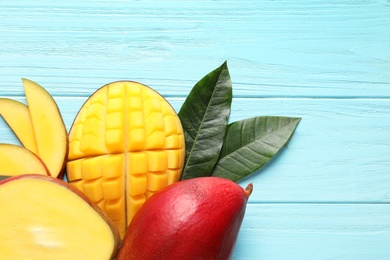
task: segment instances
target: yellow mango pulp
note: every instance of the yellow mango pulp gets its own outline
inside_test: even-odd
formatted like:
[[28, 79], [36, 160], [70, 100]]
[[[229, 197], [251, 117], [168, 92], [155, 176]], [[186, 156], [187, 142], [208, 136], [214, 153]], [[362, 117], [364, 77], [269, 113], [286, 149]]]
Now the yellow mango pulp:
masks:
[[183, 168], [185, 156], [185, 147], [184, 136], [180, 120], [172, 107], [160, 94], [148, 87], [139, 83], [130, 81], [121, 81], [108, 84], [97, 90], [85, 103], [76, 117], [69, 134], [69, 151], [67, 167], [67, 177], [69, 182], [80, 190], [99, 206], [115, 224], [123, 238], [127, 227], [133, 217], [146, 200], [157, 191], [179, 180]]

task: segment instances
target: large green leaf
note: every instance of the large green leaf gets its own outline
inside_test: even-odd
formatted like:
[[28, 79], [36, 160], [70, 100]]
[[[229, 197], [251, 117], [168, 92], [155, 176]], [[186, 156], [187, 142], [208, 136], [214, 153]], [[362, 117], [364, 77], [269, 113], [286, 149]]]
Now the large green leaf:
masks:
[[300, 118], [280, 117], [273, 117], [265, 116], [263, 117], [254, 117], [235, 122], [228, 125], [227, 132], [224, 139], [224, 144], [220, 154], [220, 158], [214, 170], [212, 175], [237, 181], [243, 178], [257, 170], [263, 166], [284, 146], [291, 136], [300, 120]]
[[178, 114], [182, 124], [185, 136], [186, 152], [186, 159], [182, 175], [182, 179], [187, 179], [205, 176], [210, 176], [217, 161], [221, 150], [230, 112], [232, 99], [232, 85], [226, 61], [221, 66], [208, 74], [195, 85], [187, 97]]

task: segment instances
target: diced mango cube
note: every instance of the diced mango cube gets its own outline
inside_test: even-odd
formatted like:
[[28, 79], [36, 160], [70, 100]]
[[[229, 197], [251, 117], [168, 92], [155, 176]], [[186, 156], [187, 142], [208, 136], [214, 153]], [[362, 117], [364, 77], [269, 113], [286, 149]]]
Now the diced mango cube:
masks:
[[182, 168], [182, 163], [183, 159], [182, 156], [183, 152], [180, 150], [166, 150], [167, 156], [167, 168], [170, 169], [180, 169], [181, 166]]
[[167, 169], [168, 161], [167, 155], [167, 151], [161, 150], [157, 150], [159, 151], [150, 151], [146, 152], [147, 156], [147, 168], [149, 172], [159, 172], [164, 171]]
[[146, 140], [145, 135], [145, 129], [143, 128], [134, 128], [136, 129], [131, 129], [128, 131], [127, 142], [127, 147], [128, 151], [142, 151], [145, 147]]
[[147, 190], [150, 191], [157, 191], [167, 186], [168, 184], [168, 174], [166, 173], [155, 173], [149, 172], [147, 175], [148, 181]]
[[176, 122], [177, 118], [175, 116], [171, 115], [165, 115], [163, 121], [164, 119], [164, 123], [165, 131], [166, 136], [170, 136], [176, 134], [177, 132], [177, 127]]
[[127, 212], [126, 212], [128, 217], [127, 218], [127, 225], [129, 224], [131, 220], [135, 215], [144, 203], [146, 200], [146, 198], [144, 194], [140, 194], [142, 195], [130, 196], [129, 195], [127, 201], [128, 203]]
[[123, 172], [125, 172], [126, 164], [126, 159], [124, 154], [110, 154], [112, 155], [104, 156], [102, 159], [102, 176], [107, 179], [115, 178], [121, 176], [123, 176]]
[[163, 149], [165, 145], [165, 133], [162, 131], [156, 131], [147, 136], [145, 145], [145, 149], [150, 150], [154, 150]]
[[125, 188], [125, 183], [124, 176], [120, 176], [120, 177], [109, 179], [104, 179], [102, 183], [102, 189], [103, 197], [107, 200], [116, 200], [123, 196]]
[[100, 157], [92, 157], [81, 161], [81, 174], [83, 179], [86, 180], [91, 180], [96, 179], [102, 177], [102, 171], [103, 173], [102, 164], [102, 158]]
[[103, 197], [102, 184], [102, 180], [100, 179], [97, 179], [93, 180], [87, 181], [83, 183], [83, 192], [94, 202], [101, 200]]
[[130, 174], [139, 174], [146, 173], [148, 169], [148, 158], [146, 153], [144, 152], [131, 152], [127, 153], [127, 172]]
[[142, 111], [130, 111], [128, 114], [128, 125], [130, 129], [139, 128], [143, 128], [144, 126], [144, 116]]
[[105, 207], [105, 211], [108, 217], [112, 220], [117, 220], [126, 219], [124, 214], [123, 213], [125, 210], [126, 209], [124, 196], [123, 196], [118, 199], [114, 200], [107, 200], [106, 203]]
[[129, 195], [134, 196], [138, 195], [143, 194], [146, 192], [147, 192], [148, 181], [147, 176], [146, 174], [131, 174], [128, 178], [127, 187], [127, 191]]
[[84, 159], [80, 159], [78, 160], [70, 161], [67, 165], [68, 178], [72, 180], [81, 180], [82, 178], [82, 174], [81, 161]]

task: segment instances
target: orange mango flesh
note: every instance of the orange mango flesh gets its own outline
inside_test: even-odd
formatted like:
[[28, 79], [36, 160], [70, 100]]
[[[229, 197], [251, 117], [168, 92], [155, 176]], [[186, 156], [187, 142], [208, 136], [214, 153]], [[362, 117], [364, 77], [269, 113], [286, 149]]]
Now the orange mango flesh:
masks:
[[0, 98], [0, 114], [10, 127], [23, 145], [25, 147], [37, 155], [37, 146], [36, 142], [32, 123], [30, 113], [28, 106], [18, 101], [10, 99], [4, 98]]
[[0, 144], [0, 175], [7, 176], [14, 176], [29, 173], [33, 174], [50, 175], [50, 174], [44, 163], [33, 153], [29, 150], [21, 146], [14, 145], [10, 144]]
[[32, 81], [26, 79], [22, 79], [31, 118], [35, 140], [37, 145], [37, 155], [43, 160], [53, 177], [61, 177], [65, 164], [68, 146], [68, 135], [61, 114], [53, 97], [40, 85]]
[[88, 202], [65, 186], [66, 182], [50, 177], [42, 176], [38, 177], [25, 175], [14, 177], [19, 179], [6, 179], [0, 183], [0, 207], [2, 211], [0, 215], [0, 250], [2, 259], [54, 259], [58, 260], [83, 259], [105, 260], [114, 258], [119, 246], [119, 235], [106, 221]]
[[69, 151], [67, 167], [67, 173], [68, 181], [84, 193], [102, 209], [115, 224], [123, 238], [127, 227], [133, 217], [146, 200], [157, 191], [179, 180], [181, 175], [185, 157], [185, 147], [183, 130], [179, 119], [175, 111], [165, 99], [155, 91], [148, 87], [136, 82], [123, 81], [112, 83], [104, 86], [98, 90], [88, 99], [79, 112], [73, 124], [69, 134]]

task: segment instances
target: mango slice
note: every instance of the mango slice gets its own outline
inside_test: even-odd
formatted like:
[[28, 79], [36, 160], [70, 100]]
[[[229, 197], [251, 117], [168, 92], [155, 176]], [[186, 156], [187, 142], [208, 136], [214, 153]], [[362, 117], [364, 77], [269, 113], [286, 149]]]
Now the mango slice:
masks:
[[46, 166], [42, 160], [31, 151], [21, 146], [10, 144], [0, 144], [0, 175], [5, 176], [13, 176], [25, 174], [27, 173], [34, 174], [48, 175], [51, 176]]
[[12, 99], [4, 98], [0, 98], [0, 114], [23, 145], [25, 147], [34, 153], [38, 154], [37, 146], [34, 133], [30, 112], [28, 106], [18, 101]]
[[52, 176], [60, 178], [62, 177], [68, 150], [68, 138], [67, 131], [57, 104], [51, 95], [41, 86], [35, 82], [27, 79], [22, 79], [29, 110], [35, 139], [37, 147], [37, 155], [44, 161]]
[[172, 107], [162, 96], [152, 89], [140, 83], [129, 81], [121, 81], [111, 83], [100, 88], [86, 101], [75, 118], [69, 134], [69, 150], [67, 168], [67, 177], [69, 182], [83, 192], [102, 209], [115, 224], [123, 238], [127, 227], [138, 210], [149, 197], [162, 188], [179, 180], [182, 172], [185, 156], [185, 147], [184, 136], [180, 120]]

